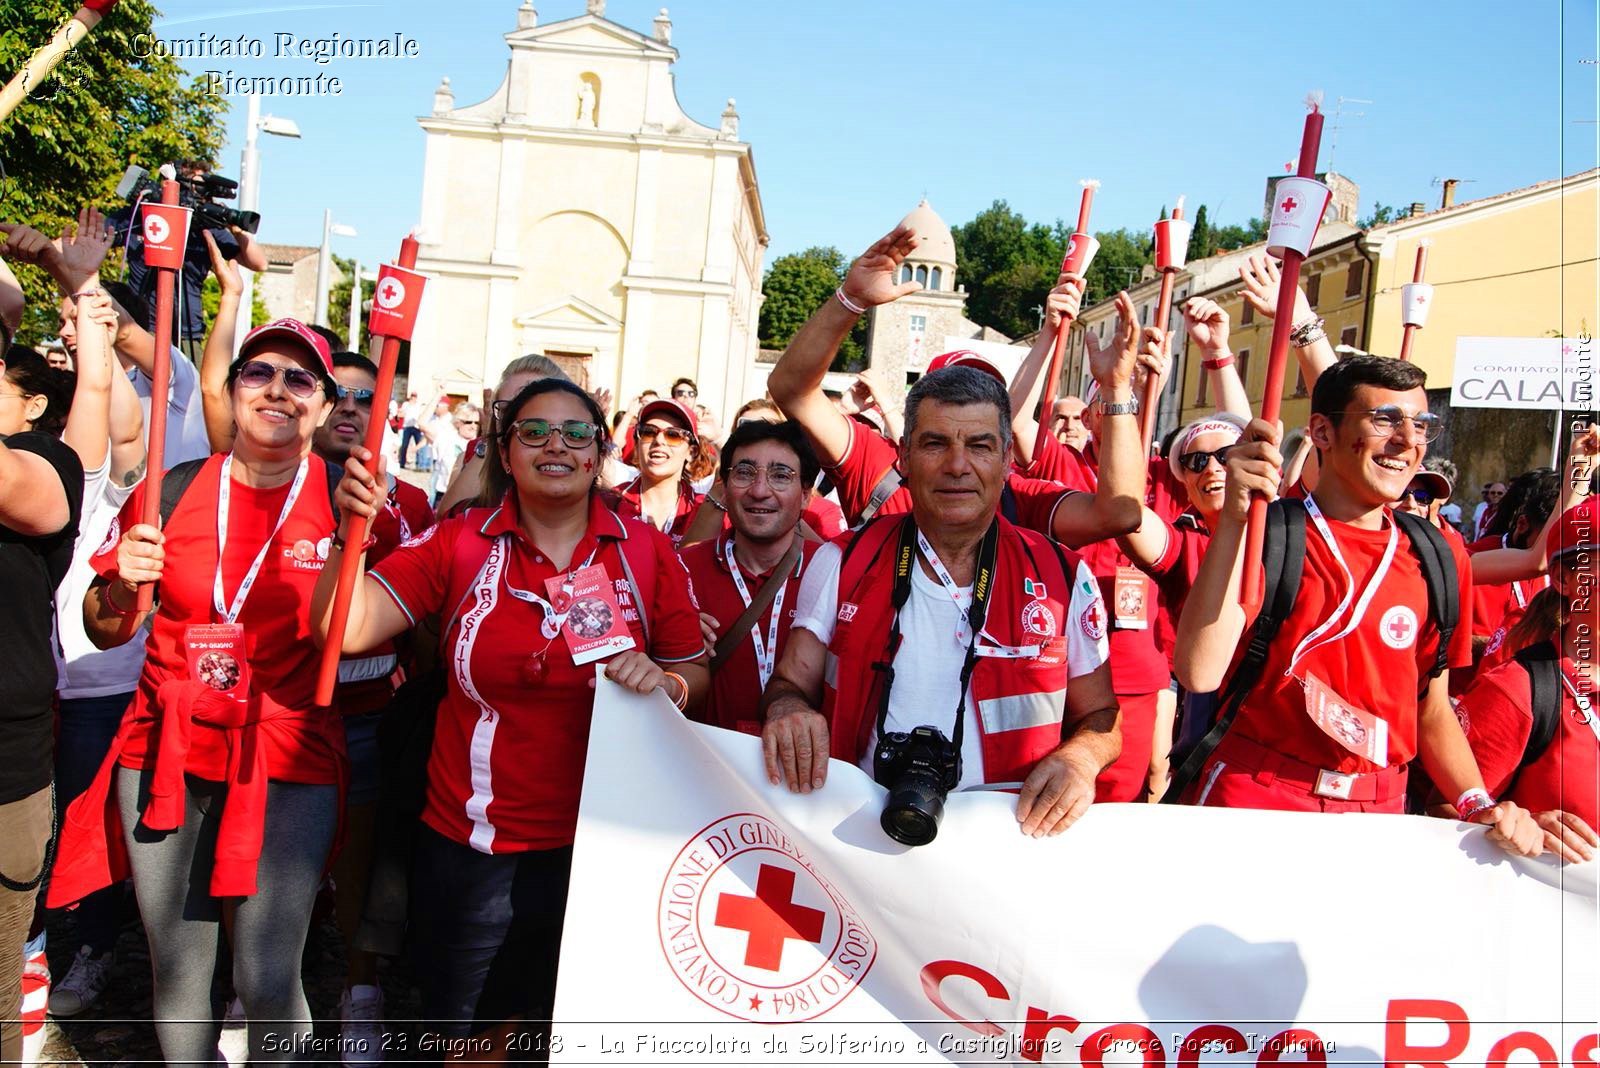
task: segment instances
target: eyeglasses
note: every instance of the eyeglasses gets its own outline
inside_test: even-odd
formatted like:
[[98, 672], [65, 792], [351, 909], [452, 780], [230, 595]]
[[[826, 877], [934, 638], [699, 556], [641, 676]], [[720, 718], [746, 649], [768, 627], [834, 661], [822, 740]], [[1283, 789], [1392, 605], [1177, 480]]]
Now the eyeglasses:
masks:
[[641, 425], [636, 432], [636, 437], [639, 442], [647, 443], [655, 440], [658, 436], [668, 443], [674, 445], [690, 443], [694, 440], [693, 434], [685, 429], [671, 426], [663, 427], [652, 425]]
[[460, 419], [456, 421], [461, 425], [466, 426], [473, 426], [475, 427], [479, 425], [479, 419]]
[[1219, 466], [1225, 467], [1227, 455], [1238, 445], [1234, 443], [1212, 451], [1198, 451], [1181, 454], [1178, 458], [1179, 467], [1190, 473], [1197, 474], [1204, 472], [1213, 458]]
[[252, 360], [242, 364], [235, 379], [248, 388], [265, 389], [281, 374], [285, 387], [290, 394], [301, 398], [308, 398], [323, 386], [319, 376], [302, 368], [288, 367], [281, 368], [261, 361]]
[[1385, 405], [1373, 409], [1353, 410], [1350, 414], [1368, 415], [1375, 436], [1385, 437], [1393, 435], [1402, 424], [1409, 423], [1413, 431], [1426, 443], [1436, 440], [1442, 432], [1443, 426], [1441, 417], [1435, 413], [1425, 412], [1409, 415], [1398, 405]]
[[681, 387], [672, 391], [672, 398], [677, 399], [682, 398], [693, 399], [697, 399], [697, 391], [686, 387]]
[[510, 426], [510, 431], [522, 444], [531, 448], [543, 447], [554, 433], [558, 433], [569, 448], [582, 449], [594, 443], [598, 439], [599, 427], [595, 424], [574, 419], [554, 424], [550, 420], [533, 418], [518, 421]]
[[336, 403], [341, 402], [347, 398], [353, 399], [358, 406], [370, 409], [372, 405], [375, 390], [364, 388], [349, 388], [335, 383], [335, 390]]
[[762, 468], [751, 462], [740, 462], [731, 467], [726, 480], [729, 485], [742, 489], [753, 487], [764, 472], [768, 485], [772, 490], [781, 492], [791, 489], [799, 479], [799, 473], [789, 466], [775, 463]]
[[1435, 496], [1431, 490], [1421, 487], [1408, 487], [1400, 496], [1399, 501], [1403, 502], [1408, 497], [1412, 498], [1420, 505], [1425, 506], [1431, 504]]

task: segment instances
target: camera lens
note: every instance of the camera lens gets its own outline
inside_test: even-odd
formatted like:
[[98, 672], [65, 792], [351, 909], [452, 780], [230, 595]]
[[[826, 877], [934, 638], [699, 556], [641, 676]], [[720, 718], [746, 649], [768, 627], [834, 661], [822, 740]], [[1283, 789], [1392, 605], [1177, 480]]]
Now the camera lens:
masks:
[[891, 790], [880, 818], [881, 827], [891, 839], [909, 846], [924, 846], [935, 839], [943, 813], [946, 792], [939, 783], [927, 777], [913, 773], [905, 776]]

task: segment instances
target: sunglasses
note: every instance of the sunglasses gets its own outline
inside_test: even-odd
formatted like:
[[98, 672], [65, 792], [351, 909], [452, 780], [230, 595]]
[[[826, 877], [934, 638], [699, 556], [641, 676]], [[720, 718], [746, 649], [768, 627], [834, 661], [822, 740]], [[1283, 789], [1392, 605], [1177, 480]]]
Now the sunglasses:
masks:
[[1401, 495], [1399, 500], [1403, 501], [1408, 497], [1412, 498], [1420, 505], [1429, 505], [1435, 497], [1431, 490], [1420, 487], [1408, 487]]
[[730, 486], [745, 489], [753, 487], [764, 472], [769, 487], [775, 491], [786, 491], [792, 488], [799, 479], [799, 473], [789, 466], [780, 464], [772, 464], [762, 468], [751, 462], [741, 462], [731, 467], [726, 480]]
[[345, 387], [336, 383], [335, 388], [336, 403], [341, 402], [347, 398], [353, 399], [358, 406], [370, 409], [372, 405], [375, 390], [364, 388], [353, 388]]
[[697, 391], [685, 388], [681, 388], [672, 392], [673, 399], [683, 398], [692, 399], [697, 399]]
[[694, 436], [687, 430], [677, 427], [660, 427], [652, 425], [641, 425], [636, 432], [637, 441], [646, 443], [654, 441], [658, 436], [668, 443], [674, 445], [690, 443], [694, 440]]
[[290, 367], [281, 368], [261, 361], [252, 360], [244, 363], [239, 369], [236, 379], [240, 384], [253, 389], [265, 389], [281, 375], [286, 390], [295, 397], [308, 398], [323, 386], [320, 376], [302, 368]]
[[1404, 424], [1409, 423], [1413, 431], [1426, 443], [1432, 443], [1442, 433], [1443, 425], [1441, 417], [1435, 413], [1423, 412], [1408, 416], [1399, 405], [1385, 405], [1374, 409], [1356, 410], [1350, 413], [1368, 416], [1375, 436], [1385, 437], [1391, 436]]
[[1198, 451], [1181, 454], [1178, 459], [1179, 466], [1184, 470], [1193, 474], [1200, 474], [1206, 470], [1211, 460], [1215, 459], [1218, 465], [1225, 467], [1227, 455], [1238, 445], [1234, 443], [1212, 451]]
[[530, 418], [513, 423], [509, 429], [519, 442], [531, 448], [537, 448], [546, 444], [554, 434], [558, 433], [569, 448], [582, 450], [598, 440], [599, 428], [596, 424], [577, 420], [571, 420], [555, 423], [545, 419]]

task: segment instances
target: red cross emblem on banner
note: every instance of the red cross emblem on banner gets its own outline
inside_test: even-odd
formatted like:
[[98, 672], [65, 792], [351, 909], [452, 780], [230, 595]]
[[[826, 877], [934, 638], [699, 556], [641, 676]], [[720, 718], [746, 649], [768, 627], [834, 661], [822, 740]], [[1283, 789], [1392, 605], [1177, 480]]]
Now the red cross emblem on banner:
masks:
[[783, 950], [790, 939], [813, 943], [821, 942], [826, 915], [823, 911], [798, 904], [793, 901], [795, 872], [769, 864], [760, 864], [754, 898], [723, 893], [719, 898], [714, 922], [716, 926], [747, 932], [749, 936], [744, 959], [746, 965], [772, 971], [780, 970]]
[[1292, 196], [1285, 199], [1280, 206], [1281, 210], [1285, 212], [1293, 212], [1299, 206], [1297, 201]]

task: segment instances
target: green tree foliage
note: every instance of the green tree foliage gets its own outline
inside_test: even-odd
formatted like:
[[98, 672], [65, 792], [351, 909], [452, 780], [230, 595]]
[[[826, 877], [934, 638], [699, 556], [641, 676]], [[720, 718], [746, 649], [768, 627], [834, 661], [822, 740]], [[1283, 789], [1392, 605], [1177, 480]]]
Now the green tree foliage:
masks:
[[1398, 211], [1396, 207], [1375, 201], [1372, 211], [1363, 219], [1358, 222], [1358, 226], [1363, 229], [1367, 229], [1393, 221], [1398, 217]]
[[[813, 247], [775, 259], [768, 268], [763, 281], [764, 302], [760, 314], [758, 335], [761, 347], [779, 349], [787, 346], [795, 333], [826, 300], [830, 299], [848, 271], [850, 261], [835, 247]], [[864, 315], [841, 345], [832, 369], [838, 371], [859, 371], [865, 366], [865, 347], [868, 319]]]
[[1211, 253], [1212, 231], [1207, 206], [1202, 204], [1193, 217], [1191, 233], [1186, 252], [1186, 259], [1191, 261], [1203, 258]]
[[1252, 218], [1242, 225], [1216, 226], [1210, 221], [1207, 206], [1202, 204], [1194, 216], [1194, 224], [1188, 247], [1187, 258], [1192, 261], [1226, 251], [1236, 250], [1266, 240], [1268, 223], [1262, 218]]
[[[212, 158], [224, 140], [222, 117], [228, 106], [226, 99], [204, 92], [198, 79], [186, 88], [181, 67], [171, 58], [136, 55], [135, 35], [149, 32], [158, 12], [149, 0], [124, 0], [63, 60], [52, 79], [35, 90], [0, 127], [0, 161], [5, 171], [0, 183], [0, 220], [28, 223], [55, 237], [85, 202], [109, 210], [118, 206], [113, 190], [127, 165], [136, 163], [153, 172], [160, 164], [183, 158]], [[77, 10], [76, 0], [8, 0], [0, 6], [0, 71], [7, 80]], [[30, 304], [19, 338], [27, 344], [56, 333], [54, 286], [44, 273], [23, 265], [17, 268]], [[104, 269], [109, 274], [119, 269], [115, 262]]]
[[[214, 275], [208, 275], [202, 284], [201, 299], [205, 326], [208, 337], [220, 303], [220, 287]], [[260, 285], [252, 288], [253, 303], [251, 319], [251, 326], [258, 326], [268, 321], [269, 313], [262, 300]]]
[[[354, 272], [356, 268], [356, 261], [333, 254], [332, 259], [342, 276], [340, 280], [330, 288], [329, 308], [328, 312], [330, 328], [346, 338], [347, 346], [351, 345], [349, 322], [350, 303]], [[361, 284], [363, 307], [372, 297], [377, 283], [363, 280]], [[366, 340], [363, 336], [361, 351], [366, 352]]]

